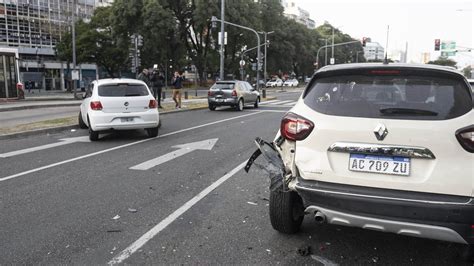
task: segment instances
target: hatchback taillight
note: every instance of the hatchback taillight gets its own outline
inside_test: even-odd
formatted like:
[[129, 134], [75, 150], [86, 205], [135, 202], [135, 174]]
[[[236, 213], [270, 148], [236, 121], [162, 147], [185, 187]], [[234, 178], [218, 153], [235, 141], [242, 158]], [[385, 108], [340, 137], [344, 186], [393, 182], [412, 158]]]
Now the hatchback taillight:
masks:
[[149, 106], [147, 106], [151, 109], [153, 109], [157, 108], [157, 101], [155, 100], [150, 100], [149, 102]]
[[102, 110], [103, 108], [103, 107], [100, 101], [92, 101], [91, 103], [90, 101], [90, 106], [92, 110]]
[[310, 134], [314, 127], [314, 123], [309, 120], [293, 113], [288, 113], [282, 118], [280, 131], [283, 137], [288, 140], [296, 141], [303, 140]]
[[471, 153], [474, 153], [474, 125], [472, 125], [467, 127], [459, 129], [456, 133], [456, 137], [463, 148], [467, 151]]
[[237, 94], [236, 90], [233, 90], [232, 92], [232, 96], [235, 96], [233, 97], [237, 96]]
[[210, 89], [208, 92], [208, 96], [213, 96], [213, 93]]

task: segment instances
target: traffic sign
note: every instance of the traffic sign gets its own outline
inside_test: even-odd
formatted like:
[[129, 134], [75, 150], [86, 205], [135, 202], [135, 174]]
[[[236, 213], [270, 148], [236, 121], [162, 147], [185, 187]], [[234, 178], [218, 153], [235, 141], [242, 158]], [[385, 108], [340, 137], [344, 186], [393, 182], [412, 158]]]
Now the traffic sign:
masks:
[[442, 51], [441, 53], [441, 57], [443, 57], [456, 56], [456, 51]]
[[454, 41], [442, 41], [441, 44], [441, 51], [455, 51], [456, 49], [456, 42]]
[[331, 66], [333, 64], [335, 64], [335, 58], [330, 58], [330, 62]]
[[79, 80], [79, 71], [77, 70], [72, 70], [71, 75], [72, 80]]
[[245, 61], [244, 60], [240, 60], [239, 63], [241, 67], [245, 66]]

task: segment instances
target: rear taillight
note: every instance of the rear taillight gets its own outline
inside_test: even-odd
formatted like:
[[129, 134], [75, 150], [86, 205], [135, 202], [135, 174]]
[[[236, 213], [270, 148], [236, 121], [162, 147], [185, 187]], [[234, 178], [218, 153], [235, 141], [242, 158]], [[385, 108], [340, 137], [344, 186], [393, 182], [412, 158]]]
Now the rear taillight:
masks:
[[92, 110], [102, 110], [103, 108], [103, 107], [100, 101], [92, 101], [91, 103], [90, 101], [90, 106]]
[[232, 92], [232, 96], [235, 96], [233, 97], [237, 96], [237, 94], [236, 90], [233, 90]]
[[463, 148], [467, 151], [471, 153], [474, 153], [474, 125], [472, 125], [467, 127], [459, 129], [456, 133], [456, 137]]
[[149, 102], [149, 106], [147, 106], [151, 109], [153, 109], [157, 108], [157, 101], [155, 100], [150, 100]]
[[213, 96], [213, 93], [210, 89], [208, 92], [208, 96]]
[[283, 118], [281, 122], [281, 126], [280, 131], [283, 137], [288, 140], [296, 141], [303, 140], [310, 134], [314, 127], [314, 124], [309, 120], [293, 113], [287, 113]]

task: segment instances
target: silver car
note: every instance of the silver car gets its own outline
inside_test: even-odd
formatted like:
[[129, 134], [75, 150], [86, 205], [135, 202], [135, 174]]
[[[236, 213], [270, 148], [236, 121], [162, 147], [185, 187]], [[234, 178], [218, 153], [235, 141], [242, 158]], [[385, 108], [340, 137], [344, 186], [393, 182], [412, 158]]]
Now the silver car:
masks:
[[237, 111], [242, 111], [245, 105], [252, 105], [257, 108], [260, 101], [260, 95], [259, 91], [251, 86], [248, 82], [234, 80], [236, 81], [218, 81], [209, 89], [208, 94], [208, 101], [209, 109], [213, 111], [219, 106], [229, 106], [234, 107]]

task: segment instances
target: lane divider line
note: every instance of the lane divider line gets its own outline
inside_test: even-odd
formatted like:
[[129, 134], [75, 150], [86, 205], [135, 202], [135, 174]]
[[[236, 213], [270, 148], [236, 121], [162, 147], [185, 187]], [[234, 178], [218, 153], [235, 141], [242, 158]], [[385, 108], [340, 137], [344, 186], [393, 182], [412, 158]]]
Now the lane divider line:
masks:
[[88, 154], [66, 160], [37, 168], [29, 170], [23, 172], [0, 178], [0, 182], [9, 180], [18, 177], [33, 173], [46, 169], [72, 162], [87, 158], [101, 154], [119, 149], [131, 146], [152, 140], [169, 136], [196, 129], [224, 122], [241, 118], [258, 114], [265, 112], [263, 110], [258, 112], [254, 112], [243, 115], [238, 116], [224, 119], [192, 127], [179, 130], [165, 134], [159, 136], [155, 138], [149, 138], [126, 144], [103, 150]]
[[139, 238], [133, 243], [122, 251], [116, 256], [108, 262], [109, 265], [113, 265], [118, 264], [122, 262], [128, 258], [138, 250], [159, 233], [172, 223], [183, 214], [206, 196], [215, 189], [235, 174], [240, 170], [246, 165], [247, 161], [245, 161], [239, 165], [223, 176], [206, 188], [199, 193], [163, 220]]

